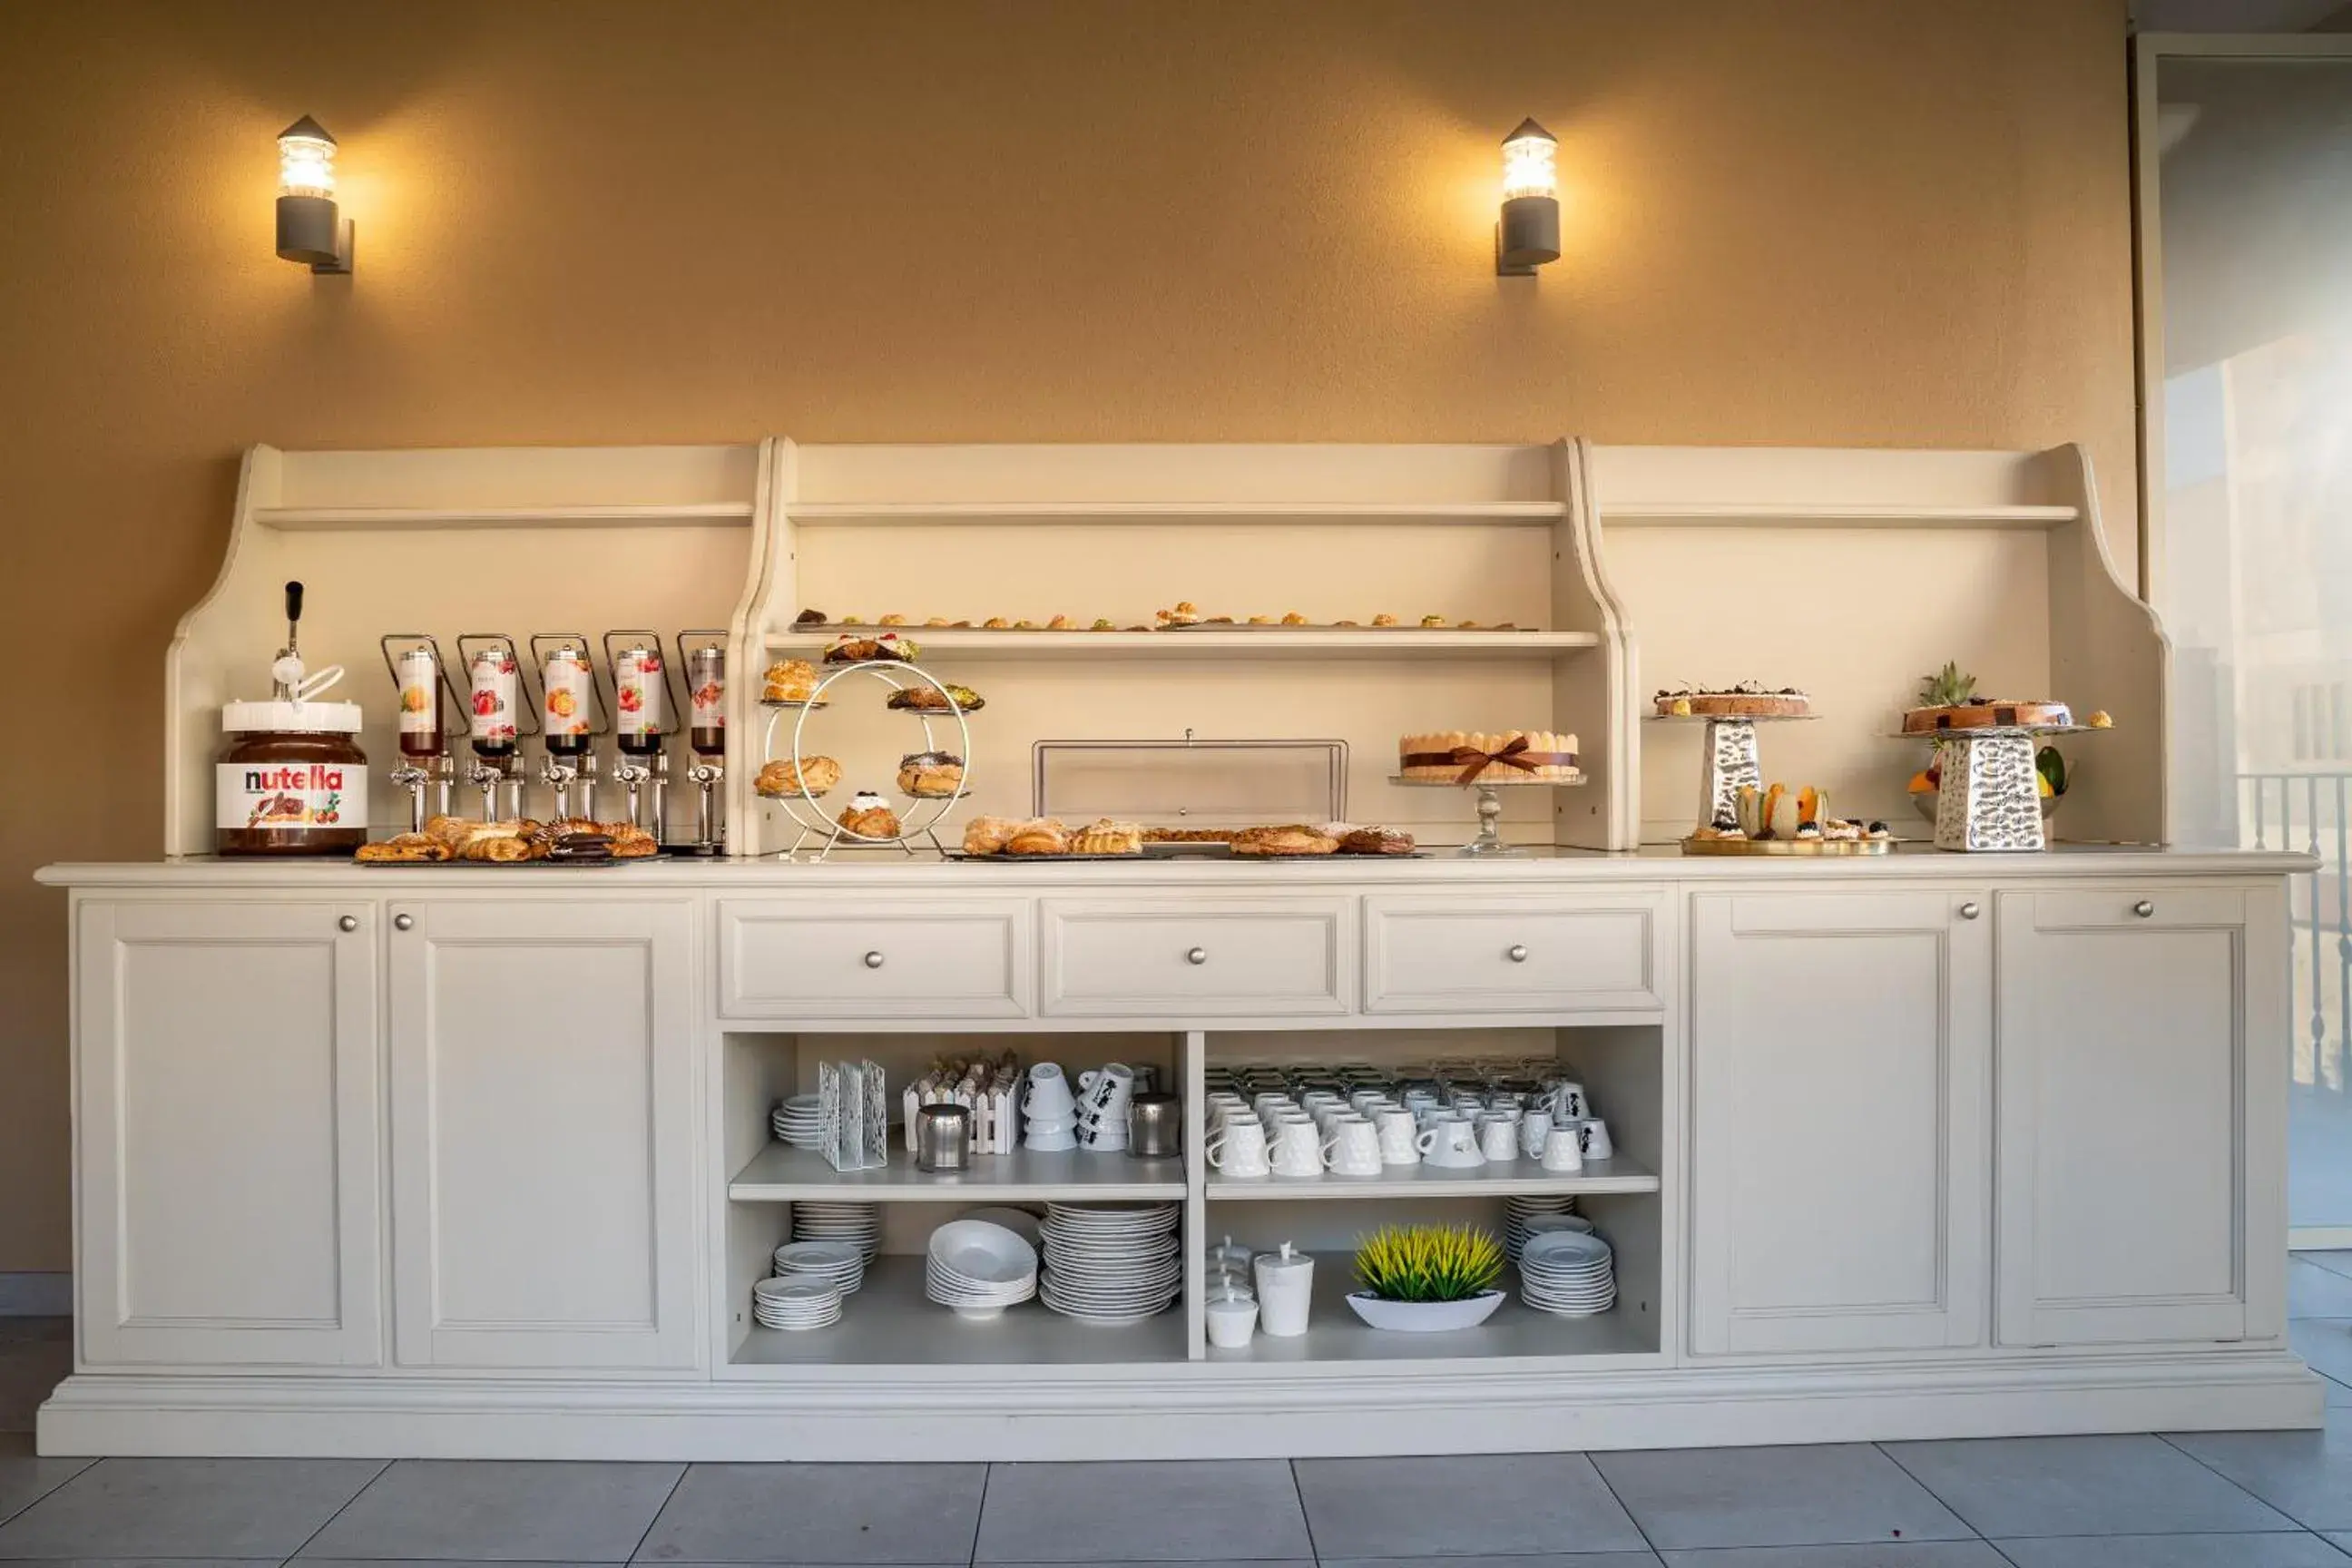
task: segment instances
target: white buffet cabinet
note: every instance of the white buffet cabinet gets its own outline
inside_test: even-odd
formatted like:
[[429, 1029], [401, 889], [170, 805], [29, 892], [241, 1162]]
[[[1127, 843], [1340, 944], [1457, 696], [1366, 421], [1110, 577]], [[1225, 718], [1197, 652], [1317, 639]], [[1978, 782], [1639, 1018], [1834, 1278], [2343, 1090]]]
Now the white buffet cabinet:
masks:
[[[200, 863], [53, 868], [73, 903], [79, 1324], [75, 1371], [39, 1414], [44, 1451], [680, 1458], [1081, 1458], [1489, 1450], [2316, 1424], [2321, 1386], [2284, 1346], [2284, 856], [2064, 850], [2001, 859], [1920, 853], [1800, 868], [1643, 853], [1480, 863], [1012, 867], [730, 862], [540, 871]], [[1212, 1059], [1477, 1055], [1492, 1045], [1573, 1062], [1612, 1122], [1619, 1157], [1570, 1177], [1535, 1168], [1367, 1182], [1228, 1183], [1199, 1160], [1201, 1071]], [[852, 1173], [768, 1141], [768, 1108], [830, 1056], [901, 1063], [981, 1037], [1035, 1058], [1156, 1060], [1185, 1088], [1191, 1127], [1180, 1165], [1102, 1155], [984, 1157], [968, 1174]], [[920, 1299], [920, 1239], [954, 1205], [1074, 1196], [1181, 1198], [1192, 1279], [1182, 1306], [1142, 1326], [1098, 1329], [1024, 1305], [997, 1323], [964, 1323]], [[1496, 1216], [1507, 1192], [1572, 1192], [1618, 1247], [1619, 1305], [1576, 1321], [1511, 1307], [1477, 1330], [1435, 1336], [1377, 1334], [1346, 1311], [1346, 1237], [1382, 1218]], [[750, 1290], [797, 1196], [889, 1204], [886, 1254], [836, 1329], [790, 1335], [750, 1326]], [[1308, 1337], [1213, 1352], [1200, 1319], [1202, 1253], [1225, 1235], [1307, 1241], [1323, 1276]]]

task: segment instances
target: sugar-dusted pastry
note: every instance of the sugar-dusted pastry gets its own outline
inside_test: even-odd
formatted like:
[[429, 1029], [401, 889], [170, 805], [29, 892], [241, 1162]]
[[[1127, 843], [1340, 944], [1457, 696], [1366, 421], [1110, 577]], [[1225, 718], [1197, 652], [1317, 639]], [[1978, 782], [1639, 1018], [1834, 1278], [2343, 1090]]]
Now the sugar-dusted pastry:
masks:
[[841, 827], [852, 837], [871, 840], [896, 840], [902, 833], [899, 818], [879, 797], [862, 792], [839, 815], [836, 820]]
[[1003, 853], [1009, 839], [1023, 824], [1010, 819], [982, 815], [969, 821], [964, 833], [963, 847], [965, 853], [974, 855], [993, 855]]
[[1400, 740], [1400, 773], [1402, 778], [1450, 783], [1572, 781], [1581, 776], [1577, 766], [1578, 739], [1574, 733], [1516, 730], [1492, 733], [1454, 731], [1408, 735]]
[[896, 782], [902, 794], [920, 798], [953, 797], [961, 790], [964, 773], [964, 761], [951, 752], [936, 751], [912, 753], [902, 757]]
[[1075, 831], [1069, 836], [1068, 853], [1089, 855], [1140, 855], [1142, 847], [1142, 830], [1137, 824], [1115, 822], [1105, 817]]
[[355, 853], [355, 860], [373, 863], [415, 863], [444, 862], [453, 858], [446, 845], [423, 833], [404, 833], [389, 839], [362, 845]]
[[814, 665], [803, 659], [787, 659], [770, 665], [763, 675], [762, 700], [770, 702], [803, 702], [811, 700], [818, 681], [818, 672]]
[[755, 792], [770, 798], [803, 794], [820, 797], [840, 783], [842, 772], [839, 763], [829, 756], [814, 755], [803, 758], [797, 767], [790, 759], [779, 759], [764, 764], [754, 780]]
[[1068, 837], [1065, 826], [1054, 818], [1039, 818], [1018, 824], [1008, 837], [1004, 847], [1006, 853], [1025, 856], [1055, 856], [1068, 853]]
[[1376, 826], [1354, 827], [1339, 837], [1339, 849], [1342, 854], [1409, 855], [1414, 851], [1415, 842], [1412, 835], [1397, 830]]
[[604, 825], [604, 833], [611, 841], [613, 855], [618, 858], [638, 858], [658, 855], [660, 847], [657, 838], [647, 828], [625, 822], [615, 822]]
[[454, 850], [462, 846], [471, 835], [471, 829], [481, 825], [465, 818], [446, 814], [430, 816], [424, 826], [423, 836], [448, 849]]
[[1234, 855], [1275, 857], [1331, 855], [1339, 849], [1339, 841], [1316, 827], [1301, 824], [1252, 828], [1237, 834], [1231, 843]]
[[1752, 682], [1742, 682], [1735, 686], [1722, 689], [1677, 688], [1662, 689], [1654, 694], [1654, 710], [1663, 716], [1690, 716], [1728, 718], [1801, 717], [1810, 713], [1809, 695], [1793, 688], [1769, 689]]
[[469, 839], [458, 857], [466, 860], [499, 863], [520, 862], [533, 858], [530, 847], [520, 835], [488, 835]]

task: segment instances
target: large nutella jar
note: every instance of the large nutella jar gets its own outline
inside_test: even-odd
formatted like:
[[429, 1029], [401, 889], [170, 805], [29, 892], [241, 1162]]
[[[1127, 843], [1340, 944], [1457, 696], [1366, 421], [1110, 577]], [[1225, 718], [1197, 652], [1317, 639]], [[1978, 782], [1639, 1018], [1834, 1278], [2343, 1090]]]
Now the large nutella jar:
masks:
[[223, 856], [352, 854], [368, 838], [367, 759], [355, 738], [362, 725], [357, 703], [278, 700], [226, 703], [222, 719], [228, 741], [216, 766], [216, 850]]

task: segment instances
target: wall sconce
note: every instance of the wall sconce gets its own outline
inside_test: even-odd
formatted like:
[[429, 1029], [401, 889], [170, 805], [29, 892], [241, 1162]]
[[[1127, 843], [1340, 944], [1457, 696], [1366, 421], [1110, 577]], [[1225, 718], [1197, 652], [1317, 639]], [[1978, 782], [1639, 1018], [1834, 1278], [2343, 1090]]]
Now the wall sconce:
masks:
[[280, 258], [309, 264], [315, 274], [350, 274], [352, 269], [353, 225], [341, 218], [335, 194], [334, 157], [338, 146], [332, 135], [307, 114], [281, 132], [278, 138], [281, 170], [276, 208], [276, 250]]
[[1499, 276], [1533, 276], [1537, 268], [1559, 258], [1559, 230], [1556, 173], [1556, 140], [1532, 118], [1524, 120], [1504, 142], [1503, 202], [1496, 229], [1496, 269]]

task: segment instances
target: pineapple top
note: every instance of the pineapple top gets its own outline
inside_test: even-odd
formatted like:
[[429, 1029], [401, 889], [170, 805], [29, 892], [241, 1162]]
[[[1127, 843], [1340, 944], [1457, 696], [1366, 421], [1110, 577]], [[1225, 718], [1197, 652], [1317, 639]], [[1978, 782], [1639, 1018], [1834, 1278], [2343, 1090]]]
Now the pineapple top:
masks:
[[1966, 704], [1976, 690], [1976, 677], [1959, 670], [1956, 661], [1948, 661], [1940, 671], [1923, 678], [1918, 695], [1921, 705], [1931, 707], [1955, 707]]

